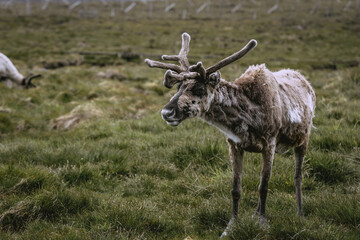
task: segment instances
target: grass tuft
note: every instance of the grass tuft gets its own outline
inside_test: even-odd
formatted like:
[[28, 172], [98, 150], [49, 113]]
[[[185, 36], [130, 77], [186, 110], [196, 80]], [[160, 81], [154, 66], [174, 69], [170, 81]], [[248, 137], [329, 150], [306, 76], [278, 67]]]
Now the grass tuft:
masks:
[[8, 115], [8, 114], [0, 112], [0, 134], [5, 133], [9, 133], [14, 131], [15, 129], [15, 125], [11, 120], [11, 119]]
[[324, 221], [333, 223], [339, 225], [339, 226], [344, 225], [351, 228], [355, 229], [359, 227], [360, 223], [360, 209], [359, 200], [357, 196], [345, 194], [335, 194], [331, 192], [322, 195], [322, 197], [317, 199], [311, 198], [305, 206], [305, 211], [308, 215], [313, 216], [317, 216], [321, 217]]
[[317, 152], [311, 152], [308, 154], [310, 169], [310, 175], [314, 177], [318, 181], [320, 181], [328, 184], [343, 183], [351, 180], [355, 180], [359, 178], [359, 174], [354, 167], [349, 164], [345, 159], [338, 154], [332, 153], [326, 153], [315, 151]]
[[192, 219], [195, 225], [195, 231], [199, 234], [203, 236], [207, 234], [208, 231], [219, 231], [219, 229], [225, 228], [227, 223], [227, 219], [229, 218], [229, 214], [226, 210], [226, 208], [220, 208], [212, 206], [208, 206], [205, 208], [201, 208], [195, 215]]
[[43, 191], [31, 197], [17, 203], [9, 209], [0, 215], [0, 228], [4, 230], [13, 231], [17, 231], [26, 227], [26, 224], [37, 219], [43, 219], [51, 221], [57, 220], [60, 216], [79, 213], [85, 209], [91, 210], [93, 203], [89, 197], [76, 191], [70, 190], [62, 190], [55, 192]]
[[64, 180], [66, 182], [71, 185], [78, 185], [82, 183], [84, 183], [93, 179], [94, 178], [94, 174], [93, 171], [90, 170], [85, 168], [76, 168], [74, 169], [69, 169], [65, 171], [61, 172], [61, 176]]
[[134, 202], [129, 202], [118, 206], [112, 206], [112, 207], [106, 217], [105, 216], [106, 220], [110, 222], [112, 228], [116, 231], [125, 232], [129, 237], [133, 236], [137, 233], [142, 233], [148, 237], [156, 235], [161, 234], [166, 238], [171, 235], [173, 235], [179, 231], [178, 226], [174, 222], [170, 221], [164, 221], [159, 217], [153, 214], [148, 214], [143, 211], [139, 211], [131, 207], [138, 204]]
[[199, 166], [203, 166], [211, 168], [220, 168], [224, 170], [229, 166], [229, 163], [223, 160], [226, 155], [220, 145], [216, 143], [215, 144], [209, 143], [211, 144], [199, 145], [187, 145], [175, 150], [170, 157], [170, 161], [175, 164], [176, 167], [183, 170], [191, 165]]

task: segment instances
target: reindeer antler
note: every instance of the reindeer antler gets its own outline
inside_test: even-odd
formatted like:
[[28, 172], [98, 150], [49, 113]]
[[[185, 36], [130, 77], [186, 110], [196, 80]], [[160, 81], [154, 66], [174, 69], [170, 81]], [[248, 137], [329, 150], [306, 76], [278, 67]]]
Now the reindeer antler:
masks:
[[213, 73], [230, 64], [241, 58], [251, 50], [257, 46], [257, 41], [254, 39], [253, 39], [248, 42], [248, 43], [244, 48], [237, 52], [231, 55], [220, 61], [214, 65], [206, 69], [206, 73], [208, 77], [211, 73]]
[[206, 69], [203, 66], [202, 62], [199, 62], [195, 65], [190, 67], [190, 71], [195, 71], [199, 73], [202, 77], [203, 79], [207, 79], [211, 74], [232, 63], [241, 58], [251, 50], [255, 47], [257, 46], [257, 41], [253, 39], [248, 42], [248, 43], [244, 48], [233, 54], [227, 57], [210, 67]]
[[175, 64], [169, 63], [165, 63], [148, 59], [145, 60], [149, 67], [153, 67], [165, 69], [168, 69], [165, 74], [164, 79], [164, 84], [167, 88], [171, 88], [177, 83], [186, 79], [198, 77], [200, 75], [196, 72], [190, 72], [189, 69], [190, 65], [187, 56], [189, 51], [189, 47], [191, 38], [189, 34], [183, 32], [182, 37], [182, 47], [178, 55], [163, 55], [162, 58], [163, 60], [174, 61], [179, 61], [180, 66]]
[[178, 73], [184, 72], [188, 71], [189, 65], [190, 67], [187, 57], [187, 55], [189, 51], [189, 46], [191, 38], [189, 34], [183, 32], [182, 37], [182, 47], [178, 55], [162, 55], [162, 60], [177, 61], [180, 63], [180, 66], [174, 64], [168, 63], [164, 63], [147, 59], [145, 59], [145, 61], [148, 65], [150, 67], [154, 67], [158, 68], [169, 69], [177, 72]]
[[36, 85], [35, 85], [31, 82], [33, 79], [41, 77], [41, 75], [40, 74], [34, 75], [31, 73], [27, 75], [23, 80], [21, 84], [22, 85], [26, 86], [25, 87], [25, 88], [29, 88], [36, 87]]
[[165, 63], [148, 59], [145, 60], [149, 67], [153, 67], [165, 69], [168, 69], [165, 74], [164, 79], [164, 84], [167, 88], [171, 88], [177, 83], [186, 79], [194, 78], [202, 80], [206, 80], [213, 73], [230, 64], [234, 62], [242, 57], [257, 45], [257, 41], [253, 39], [249, 41], [249, 42], [244, 48], [228, 57], [220, 61], [214, 65], [206, 69], [205, 69], [201, 61], [194, 65], [190, 66], [187, 56], [189, 51], [189, 47], [191, 38], [189, 34], [183, 32], [182, 37], [182, 47], [178, 55], [163, 55], [162, 58], [163, 60], [174, 61], [179, 61], [180, 66], [175, 64], [169, 63]]

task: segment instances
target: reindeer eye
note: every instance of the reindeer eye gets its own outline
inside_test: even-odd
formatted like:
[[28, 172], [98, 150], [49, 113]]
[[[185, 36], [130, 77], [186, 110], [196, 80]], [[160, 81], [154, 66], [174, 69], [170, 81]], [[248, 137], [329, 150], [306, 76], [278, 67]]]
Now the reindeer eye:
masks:
[[192, 89], [191, 90], [191, 91], [194, 96], [199, 96], [197, 97], [202, 98], [205, 94], [205, 87], [203, 86], [196, 86]]

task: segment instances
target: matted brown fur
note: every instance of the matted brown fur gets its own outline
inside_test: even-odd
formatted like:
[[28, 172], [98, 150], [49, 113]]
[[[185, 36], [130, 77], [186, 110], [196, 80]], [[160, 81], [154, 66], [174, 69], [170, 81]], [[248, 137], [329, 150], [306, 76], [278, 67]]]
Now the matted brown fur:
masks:
[[292, 70], [284, 70], [274, 73], [270, 72], [264, 65], [252, 66], [239, 78], [233, 82], [220, 81], [213, 91], [213, 99], [208, 110], [200, 115], [202, 119], [217, 127], [223, 132], [228, 131], [233, 134], [239, 139], [231, 139], [245, 150], [249, 151], [260, 152], [269, 139], [277, 135], [277, 150], [282, 152], [290, 148], [301, 145], [306, 139], [310, 132], [312, 117], [314, 116], [315, 98], [315, 94], [309, 84], [301, 74]]
[[170, 126], [178, 126], [183, 120], [193, 117], [198, 117], [217, 128], [226, 135], [229, 146], [230, 159], [232, 164], [233, 174], [233, 187], [232, 191], [233, 207], [231, 219], [221, 237], [227, 236], [238, 215], [239, 200], [241, 196], [242, 163], [244, 151], [262, 153], [261, 174], [259, 188], [259, 199], [256, 214], [260, 215], [260, 222], [263, 226], [266, 222], [265, 213], [268, 184], [271, 173], [275, 151], [284, 152], [294, 147], [295, 171], [294, 179], [298, 212], [302, 217], [302, 164], [306, 154], [315, 106], [315, 93], [307, 81], [299, 72], [292, 70], [282, 70], [278, 72], [272, 72], [267, 69], [264, 64], [249, 67], [241, 77], [232, 82], [228, 82], [222, 79], [218, 70], [242, 57], [257, 45], [256, 40], [251, 40], [244, 48], [206, 69], [200, 61], [195, 65], [189, 66], [187, 55], [189, 51], [190, 34], [182, 33], [182, 47], [178, 55], [163, 55], [163, 60], [178, 61], [180, 65], [160, 62], [147, 59], [145, 61], [149, 67], [167, 69], [164, 78], [164, 86], [171, 88], [178, 83], [178, 90], [161, 112], [162, 117]]
[[262, 168], [259, 189], [259, 201], [256, 213], [260, 215], [260, 222], [265, 224], [265, 209], [268, 186], [275, 152], [284, 152], [294, 147], [295, 155], [295, 175], [294, 179], [299, 215], [303, 215], [302, 208], [302, 195], [301, 188], [302, 176], [301, 169], [306, 152], [315, 109], [315, 94], [309, 83], [299, 72], [292, 70], [282, 70], [278, 72], [271, 72], [263, 65], [250, 66], [241, 77], [232, 82], [228, 82], [218, 77], [205, 79], [187, 79], [179, 83], [178, 91], [162, 111], [162, 117], [169, 125], [176, 126], [187, 118], [198, 117], [217, 128], [226, 135], [229, 145], [230, 157], [233, 167], [234, 178], [232, 194], [233, 198], [233, 210], [231, 219], [222, 236], [226, 236], [230, 230], [237, 216], [238, 210], [238, 204], [241, 194], [242, 161], [244, 151], [262, 153]]
[[302, 165], [306, 152], [315, 109], [315, 94], [310, 85], [300, 73], [291, 69], [272, 72], [267, 69], [264, 64], [249, 67], [241, 77], [232, 82], [228, 82], [222, 79], [218, 70], [242, 57], [257, 45], [256, 40], [252, 40], [241, 50], [225, 58], [209, 68], [205, 68], [201, 62], [190, 66], [187, 57], [189, 50], [190, 34], [182, 33], [182, 46], [178, 55], [163, 55], [161, 59], [171, 61], [178, 61], [180, 65], [155, 61], [148, 59], [144, 59], [149, 67], [167, 69], [164, 78], [164, 86], [170, 88], [178, 83], [178, 90], [161, 112], [162, 117], [170, 126], [177, 126], [187, 118], [198, 117], [217, 128], [226, 135], [228, 144], [233, 173], [233, 187], [232, 191], [233, 207], [231, 218], [221, 237], [227, 236], [237, 217], [241, 192], [242, 163], [245, 151], [262, 153], [260, 185], [259, 183], [259, 199], [256, 214], [260, 215], [260, 222], [263, 226], [266, 222], [265, 213], [268, 184], [274, 159], [275, 151], [284, 152], [294, 147], [295, 169], [294, 179], [299, 216], [303, 216], [302, 205]]

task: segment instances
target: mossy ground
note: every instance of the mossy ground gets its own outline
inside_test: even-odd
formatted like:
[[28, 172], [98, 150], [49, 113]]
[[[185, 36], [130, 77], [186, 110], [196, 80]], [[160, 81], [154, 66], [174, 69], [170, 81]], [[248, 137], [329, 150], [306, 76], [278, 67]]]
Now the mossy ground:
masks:
[[[33, 17], [15, 16], [0, 10], [0, 51], [10, 57], [21, 72], [41, 73], [44, 78], [35, 80], [37, 88], [25, 90], [0, 85], [0, 107], [7, 110], [0, 113], [0, 239], [183, 239], [189, 236], [193, 239], [216, 239], [224, 229], [231, 213], [231, 188], [232, 176], [225, 137], [214, 128], [196, 119], [187, 120], [176, 128], [169, 127], [160, 117], [160, 111], [175, 91], [161, 86], [163, 71], [150, 69], [140, 60], [129, 62], [123, 59], [111, 57], [85, 57], [67, 53], [73, 51], [134, 52], [144, 54], [175, 54], [180, 47], [180, 34], [186, 30], [192, 36], [190, 62], [201, 60], [207, 66], [239, 49], [251, 38], [257, 39], [260, 45], [247, 56], [223, 70], [221, 75], [228, 80], [234, 80], [251, 64], [266, 63], [269, 69], [294, 68], [300, 70], [312, 84], [317, 95], [316, 115], [309, 148], [304, 167], [304, 219], [297, 216], [293, 177], [294, 167], [292, 154], [276, 155], [272, 176], [270, 180], [267, 213], [270, 227], [263, 230], [252, 216], [256, 206], [260, 169], [260, 154], [245, 154], [242, 197], [240, 205], [240, 215], [231, 237], [235, 239], [357, 239], [360, 234], [360, 167], [360, 50], [359, 46], [360, 30], [359, 17], [354, 14], [343, 14], [327, 18], [320, 14], [303, 17], [286, 18], [280, 13], [265, 16], [256, 20], [249, 18], [239, 20], [229, 17], [221, 19], [193, 18], [186, 20], [141, 18], [118, 21], [104, 17], [89, 19], [58, 15]], [[103, 111], [103, 116], [83, 122], [67, 131], [49, 129], [51, 120], [68, 113], [77, 106], [90, 103]], [[45, 70], [42, 62], [78, 60], [84, 64]], [[116, 70], [126, 78], [120, 80], [98, 78], [97, 73], [109, 69]]]

